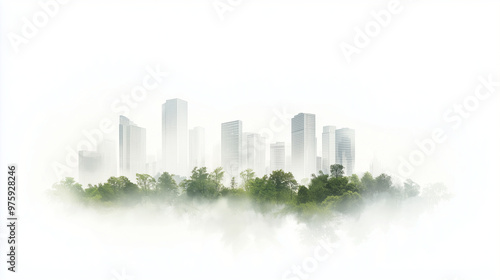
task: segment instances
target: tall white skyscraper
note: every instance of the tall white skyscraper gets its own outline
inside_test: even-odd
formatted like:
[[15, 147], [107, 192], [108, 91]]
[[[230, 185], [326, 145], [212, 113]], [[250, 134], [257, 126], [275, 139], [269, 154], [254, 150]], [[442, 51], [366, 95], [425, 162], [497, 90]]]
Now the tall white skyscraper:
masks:
[[316, 131], [315, 116], [314, 114], [300, 113], [292, 118], [292, 171], [298, 182], [304, 178], [310, 178], [311, 174], [316, 173], [317, 158], [316, 143]]
[[119, 133], [119, 159], [120, 175], [126, 176], [133, 181], [136, 177], [136, 173], [144, 173], [146, 168], [146, 129], [138, 126], [124, 116], [120, 116]]
[[234, 177], [237, 179], [239, 178], [239, 172], [241, 171], [242, 159], [242, 122], [238, 120], [234, 121], [228, 122], [221, 124], [221, 160], [222, 166], [227, 175], [226, 178], [227, 179]]
[[246, 136], [246, 164], [245, 168], [251, 169], [255, 172], [256, 176], [262, 176], [265, 174], [266, 152], [265, 138], [260, 135], [256, 133], [247, 133]]
[[179, 99], [172, 99], [166, 101], [162, 106], [162, 159], [164, 171], [177, 175], [185, 176], [189, 175], [188, 166], [188, 105], [186, 101]]
[[324, 126], [322, 136], [322, 171], [326, 174], [330, 174], [330, 166], [334, 164], [336, 159], [335, 146], [335, 136], [336, 126]]
[[345, 174], [349, 176], [353, 174], [355, 166], [355, 130], [347, 128], [343, 128], [336, 130], [336, 163], [344, 166]]
[[281, 170], [285, 171], [286, 169], [285, 144], [284, 142], [277, 142], [275, 143], [270, 145], [270, 171]]
[[191, 170], [195, 167], [206, 167], [205, 156], [205, 131], [203, 127], [196, 127], [191, 129], [189, 133], [189, 159], [190, 157], [189, 169]]

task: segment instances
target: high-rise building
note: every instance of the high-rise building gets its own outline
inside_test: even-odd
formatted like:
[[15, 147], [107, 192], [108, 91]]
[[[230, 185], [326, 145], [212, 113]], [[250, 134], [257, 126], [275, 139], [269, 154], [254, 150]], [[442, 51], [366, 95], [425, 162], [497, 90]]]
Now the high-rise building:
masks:
[[239, 178], [239, 172], [241, 171], [242, 157], [242, 122], [238, 120], [234, 121], [228, 122], [221, 124], [221, 160], [222, 166], [227, 175], [226, 179], [234, 177], [237, 179]]
[[119, 159], [120, 175], [125, 176], [132, 180], [136, 178], [136, 173], [144, 173], [146, 168], [146, 129], [138, 126], [124, 116], [120, 116], [119, 133]]
[[336, 145], [336, 164], [340, 164], [344, 167], [345, 173], [348, 177], [353, 174], [355, 166], [355, 130], [347, 128], [344, 128], [336, 130], [335, 135], [336, 141], [335, 139]]
[[322, 170], [322, 157], [318, 156], [316, 158], [316, 165], [315, 174]]
[[266, 152], [265, 138], [260, 135], [256, 133], [246, 133], [246, 164], [245, 168], [251, 169], [255, 172], [256, 176], [262, 176], [265, 174]]
[[108, 139], [104, 139], [96, 145], [97, 151], [92, 151], [84, 150], [78, 152], [78, 181], [84, 186], [91, 184], [93, 185], [107, 181], [108, 178], [117, 175], [117, 160], [114, 142]]
[[107, 139], [103, 139], [97, 146], [97, 151], [102, 157], [102, 174], [106, 180], [110, 177], [117, 175], [117, 163], [116, 142], [112, 140]]
[[316, 158], [317, 154], [316, 149], [316, 131], [315, 116], [314, 114], [300, 113], [292, 118], [292, 171], [298, 182], [304, 178], [310, 178], [311, 174], [316, 173]]
[[103, 169], [102, 171], [103, 163], [103, 159], [101, 154], [95, 151], [84, 151], [78, 151], [78, 179], [79, 183], [85, 187], [89, 184], [95, 185], [103, 181]]
[[243, 131], [242, 136], [241, 152], [240, 157], [241, 157], [240, 168], [241, 170], [249, 169], [247, 159], [248, 161], [248, 140], [247, 140], [250, 133], [246, 132], [244, 132]]
[[205, 131], [203, 127], [195, 127], [189, 131], [189, 159], [190, 157], [189, 169], [191, 170], [196, 167], [206, 167], [205, 158]]
[[172, 99], [166, 101], [162, 106], [162, 159], [164, 171], [181, 176], [188, 176], [188, 106], [186, 101], [179, 99]]
[[270, 145], [270, 171], [281, 170], [285, 171], [286, 170], [285, 157], [285, 143], [283, 142], [277, 142], [275, 143]]
[[324, 126], [322, 136], [322, 169], [325, 174], [329, 174], [331, 165], [335, 164], [336, 157], [335, 148], [335, 136], [336, 126]]

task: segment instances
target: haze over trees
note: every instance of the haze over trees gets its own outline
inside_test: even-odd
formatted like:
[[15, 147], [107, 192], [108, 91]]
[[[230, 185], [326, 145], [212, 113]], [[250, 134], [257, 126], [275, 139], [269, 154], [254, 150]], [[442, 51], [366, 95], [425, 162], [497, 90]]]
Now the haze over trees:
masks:
[[258, 178], [250, 168], [240, 173], [240, 186], [236, 182], [236, 178], [230, 178], [231, 184], [227, 187], [223, 184], [225, 173], [221, 167], [209, 172], [206, 167], [195, 167], [192, 171], [190, 177], [179, 180], [175, 175], [165, 172], [154, 177], [147, 174], [136, 174], [136, 183], [131, 182], [126, 176], [111, 177], [105, 182], [94, 185], [89, 185], [85, 188], [72, 178], [67, 178], [53, 185], [50, 193], [53, 197], [65, 201], [72, 199], [85, 205], [122, 206], [131, 206], [143, 203], [154, 203], [162, 205], [174, 205], [185, 202], [209, 202], [224, 198], [238, 201], [244, 199], [251, 202], [258, 211], [266, 212], [276, 208], [285, 213], [294, 213], [300, 216], [309, 217], [313, 215], [332, 212], [351, 215], [358, 215], [367, 203], [382, 197], [388, 197], [397, 201], [419, 196], [421, 191], [420, 185], [408, 179], [402, 186], [395, 186], [391, 177], [386, 174], [382, 174], [374, 178], [369, 172], [364, 173], [360, 179], [357, 175], [345, 176], [343, 165], [335, 164], [330, 167], [330, 174], [326, 174], [321, 171], [316, 174], [312, 174], [308, 184], [299, 184], [295, 179], [292, 173], [278, 170]]

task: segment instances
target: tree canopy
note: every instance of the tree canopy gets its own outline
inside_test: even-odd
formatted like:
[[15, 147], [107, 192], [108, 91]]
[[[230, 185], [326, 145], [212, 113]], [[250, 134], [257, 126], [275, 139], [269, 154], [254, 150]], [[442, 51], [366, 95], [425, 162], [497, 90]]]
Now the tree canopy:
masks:
[[184, 199], [193, 201], [202, 200], [213, 201], [223, 197], [233, 199], [246, 199], [252, 202], [261, 209], [269, 209], [278, 204], [293, 212], [310, 215], [327, 211], [332, 211], [344, 214], [359, 213], [366, 203], [384, 193], [395, 197], [408, 198], [420, 196], [420, 186], [411, 180], [407, 180], [400, 188], [394, 186], [392, 179], [388, 174], [382, 174], [374, 178], [370, 173], [366, 172], [360, 179], [357, 175], [345, 176], [343, 165], [335, 164], [330, 167], [330, 174], [326, 174], [321, 171], [317, 174], [313, 174], [308, 182], [304, 181], [303, 185], [298, 184], [292, 173], [281, 170], [276, 170], [267, 175], [256, 177], [252, 169], [247, 169], [240, 173], [240, 183], [236, 183], [236, 178], [231, 176], [229, 186], [224, 186], [224, 171], [220, 166], [211, 172], [205, 167], [194, 168], [188, 178], [183, 178], [165, 171], [155, 178], [147, 174], [136, 174], [136, 184], [124, 176], [111, 177], [105, 182], [94, 185], [90, 185], [85, 189], [72, 178], [67, 178], [53, 185], [52, 192], [59, 199], [66, 199], [70, 197], [88, 205], [111, 205], [124, 206], [133, 205], [147, 201], [172, 205]]

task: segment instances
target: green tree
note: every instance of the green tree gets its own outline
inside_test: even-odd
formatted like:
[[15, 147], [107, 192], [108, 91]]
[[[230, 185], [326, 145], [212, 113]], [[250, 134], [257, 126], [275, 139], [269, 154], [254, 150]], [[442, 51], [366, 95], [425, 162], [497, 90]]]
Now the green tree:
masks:
[[277, 195], [277, 201], [281, 202], [285, 202], [292, 199], [294, 193], [298, 190], [298, 185], [296, 180], [291, 172], [287, 172], [287, 173], [282, 170], [274, 170], [270, 175], [268, 179], [269, 183], [276, 189]]
[[[124, 176], [118, 177], [110, 177], [106, 183], [97, 185], [96, 187], [102, 186], [107, 183], [107, 186], [103, 187], [100, 191], [98, 190], [101, 197], [101, 201], [112, 201], [121, 203], [127, 205], [133, 204], [137, 203], [140, 199], [140, 191], [137, 185], [131, 182], [128, 178]], [[108, 191], [108, 186], [111, 188], [112, 192]]]
[[255, 179], [255, 171], [254, 173], [252, 169], [247, 169], [243, 171], [240, 174], [241, 179], [242, 179], [243, 188], [246, 192], [248, 190], [250, 182]]
[[98, 190], [98, 186], [95, 186], [89, 185], [89, 187], [84, 190], [86, 199], [89, 201], [94, 202], [100, 202], [102, 198], [102, 197]]
[[147, 174], [141, 174], [137, 173], [136, 176], [137, 184], [142, 191], [146, 194], [148, 195], [154, 191], [156, 187], [156, 180], [151, 176]]
[[[135, 189], [134, 186], [137, 187], [137, 185], [133, 184], [128, 178], [124, 176], [119, 176], [121, 177], [110, 177], [107, 181], [113, 189], [114, 193], [119, 193], [126, 192], [127, 189], [132, 190], [130, 189]], [[130, 191], [133, 192], [135, 191]]]
[[404, 193], [406, 198], [418, 196], [420, 193], [420, 186], [414, 182], [410, 179], [407, 179], [404, 184]]
[[375, 185], [375, 180], [370, 172], [365, 172], [362, 177], [361, 180], [361, 190], [365, 193], [371, 196], [372, 194], [376, 192]]
[[115, 192], [112, 187], [109, 183], [100, 183], [97, 188], [97, 192], [98, 191], [101, 198], [100, 200], [104, 202], [109, 202], [114, 200], [117, 198], [115, 194]]
[[231, 180], [230, 185], [231, 189], [235, 189], [236, 185], [235, 177], [232, 177]]
[[382, 173], [384, 174], [381, 174], [375, 178], [375, 190], [380, 193], [383, 192], [389, 192], [391, 187], [392, 187], [392, 181], [391, 177], [386, 174]]
[[330, 168], [331, 176], [337, 178], [342, 177], [344, 174], [344, 167], [340, 164], [334, 164], [330, 166]]
[[156, 183], [156, 188], [155, 188], [158, 195], [163, 198], [167, 198], [171, 199], [175, 198], [178, 194], [178, 188], [177, 184], [172, 175], [167, 172], [163, 172], [158, 178], [157, 182]]
[[[215, 184], [217, 192], [218, 191], [219, 191], [222, 186], [222, 182], [224, 178], [224, 172], [222, 167], [218, 167], [210, 174], [210, 178]], [[205, 166], [204, 168], [206, 169]]]
[[68, 177], [66, 177], [66, 178], [57, 183], [53, 184], [52, 188], [54, 196], [59, 198], [63, 200], [69, 199], [73, 199], [80, 200], [84, 197], [85, 193], [82, 187], [82, 185], [75, 181], [74, 178]]
[[362, 199], [359, 193], [350, 191], [348, 191], [343, 194], [339, 196], [331, 196], [327, 197], [323, 203], [323, 206], [329, 209], [335, 210], [344, 213], [354, 212], [353, 213], [357, 212], [361, 209], [363, 204]]
[[263, 176], [265, 177], [260, 178], [256, 178], [250, 182], [249, 191], [251, 196], [257, 203], [261, 205], [266, 204], [272, 204], [276, 202], [277, 191], [274, 185], [269, 182], [267, 175]]
[[299, 186], [297, 197], [297, 202], [300, 204], [304, 204], [310, 202], [312, 199], [308, 188], [304, 186]]
[[192, 174], [190, 178], [184, 181], [182, 185], [185, 189], [187, 196], [193, 198], [204, 198], [213, 199], [218, 196], [218, 190], [217, 181], [214, 181], [218, 178], [213, 173], [209, 175], [205, 166], [201, 168], [193, 168]]
[[356, 187], [361, 188], [361, 181], [358, 176], [359, 175], [353, 174], [349, 177], [349, 182], [354, 184]]
[[332, 191], [331, 188], [327, 187], [328, 183], [328, 175], [321, 172], [319, 175], [314, 175], [311, 180], [309, 184], [309, 188], [308, 188], [311, 200], [315, 201], [317, 203], [321, 203], [327, 196], [332, 195]]

